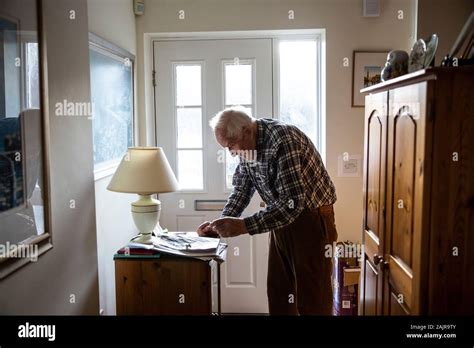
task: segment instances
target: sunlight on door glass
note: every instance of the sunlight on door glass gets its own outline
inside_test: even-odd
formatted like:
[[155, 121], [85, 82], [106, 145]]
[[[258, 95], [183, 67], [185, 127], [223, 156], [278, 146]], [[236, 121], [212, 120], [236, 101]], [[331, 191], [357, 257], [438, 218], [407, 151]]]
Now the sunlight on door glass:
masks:
[[179, 190], [203, 190], [203, 161], [202, 150], [178, 150], [178, 174]]
[[279, 75], [280, 79], [279, 83], [280, 97], [280, 119], [284, 122], [295, 125], [308, 135], [315, 144], [317, 144], [316, 139], [317, 130], [316, 125], [316, 104], [317, 90], [316, 61], [316, 41], [284, 41], [279, 43]]
[[177, 108], [177, 144], [178, 148], [202, 148], [202, 121], [201, 108]]
[[34, 42], [26, 43], [26, 72], [25, 70], [27, 84], [26, 95], [26, 103], [28, 108], [40, 108], [39, 93], [35, 92], [39, 90], [39, 52], [38, 43]]
[[[253, 116], [253, 112], [252, 107], [247, 107], [240, 105], [238, 106], [243, 109], [243, 111], [249, 115], [249, 116]], [[231, 106], [233, 105], [229, 105], [225, 107]]]
[[202, 98], [201, 97], [201, 65], [176, 65], [176, 92], [177, 96], [176, 101], [177, 106], [200, 106]]
[[203, 162], [202, 105], [202, 69], [200, 64], [180, 64], [176, 66], [175, 82], [176, 90], [176, 111], [177, 163], [178, 181], [180, 190], [202, 190], [204, 186], [203, 181]]
[[227, 148], [226, 151], [226, 155], [225, 162], [226, 160], [225, 166], [226, 178], [226, 188], [230, 190], [231, 189], [233, 188], [232, 182], [233, 176], [237, 167], [239, 163], [239, 157], [237, 156], [232, 157], [229, 152]]
[[231, 105], [252, 104], [252, 65], [248, 64], [241, 64], [237, 65], [231, 64], [225, 64], [225, 105]]
[[[228, 107], [238, 105], [243, 108], [246, 113], [251, 116], [253, 115], [252, 74], [252, 64], [226, 64], [224, 73], [225, 85], [225, 106]], [[233, 189], [232, 181], [233, 175], [239, 162], [239, 158], [231, 156], [228, 150], [226, 150], [225, 163], [225, 186], [227, 190]]]

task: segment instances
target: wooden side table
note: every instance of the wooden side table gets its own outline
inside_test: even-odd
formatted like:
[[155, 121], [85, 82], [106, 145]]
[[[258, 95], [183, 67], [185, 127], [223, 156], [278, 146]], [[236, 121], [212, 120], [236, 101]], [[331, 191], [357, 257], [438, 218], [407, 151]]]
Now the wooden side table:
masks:
[[128, 255], [117, 254], [114, 256], [115, 264], [116, 294], [116, 309], [117, 315], [209, 315], [221, 313], [220, 302], [220, 262], [214, 260], [208, 261], [162, 254], [152, 255]]

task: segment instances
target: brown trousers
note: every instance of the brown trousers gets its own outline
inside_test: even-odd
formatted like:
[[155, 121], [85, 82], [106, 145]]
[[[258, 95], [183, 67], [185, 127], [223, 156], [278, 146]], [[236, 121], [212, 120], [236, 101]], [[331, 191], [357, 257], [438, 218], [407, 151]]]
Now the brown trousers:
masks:
[[333, 296], [331, 283], [332, 267], [332, 257], [325, 257], [325, 246], [337, 240], [337, 234], [333, 206], [329, 205], [314, 209], [305, 209], [294, 222], [284, 228], [270, 232], [270, 242], [268, 266], [267, 291], [270, 315], [332, 315]]

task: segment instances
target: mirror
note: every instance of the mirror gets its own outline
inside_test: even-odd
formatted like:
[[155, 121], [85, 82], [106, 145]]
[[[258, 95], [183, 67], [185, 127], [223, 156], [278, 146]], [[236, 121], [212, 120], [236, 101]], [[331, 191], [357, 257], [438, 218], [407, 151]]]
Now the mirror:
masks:
[[18, 1], [12, 0], [0, 0], [0, 262], [14, 258], [24, 258], [24, 254], [12, 253], [14, 249], [23, 249], [29, 245], [35, 245], [37, 250], [37, 244], [48, 236], [46, 232], [45, 196], [43, 150], [43, 127], [40, 98], [40, 58], [38, 40], [37, 4], [35, 0]]

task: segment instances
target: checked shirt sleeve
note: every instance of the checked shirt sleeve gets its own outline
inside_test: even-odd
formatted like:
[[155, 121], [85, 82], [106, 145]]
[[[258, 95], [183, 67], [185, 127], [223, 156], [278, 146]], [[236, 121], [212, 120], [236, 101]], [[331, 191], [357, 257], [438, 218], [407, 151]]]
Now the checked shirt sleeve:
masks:
[[255, 187], [254, 187], [250, 178], [244, 167], [240, 163], [237, 167], [233, 176], [233, 190], [221, 214], [222, 217], [228, 216], [231, 217], [240, 217], [243, 211], [248, 205], [255, 191]]
[[278, 147], [277, 156], [277, 177], [274, 185], [277, 192], [279, 192], [279, 199], [265, 209], [254, 214], [244, 219], [247, 230], [251, 235], [259, 233], [262, 233], [281, 228], [293, 222], [300, 214], [304, 210], [305, 194], [305, 187], [302, 179], [301, 150], [295, 142], [288, 138], [283, 138]]

